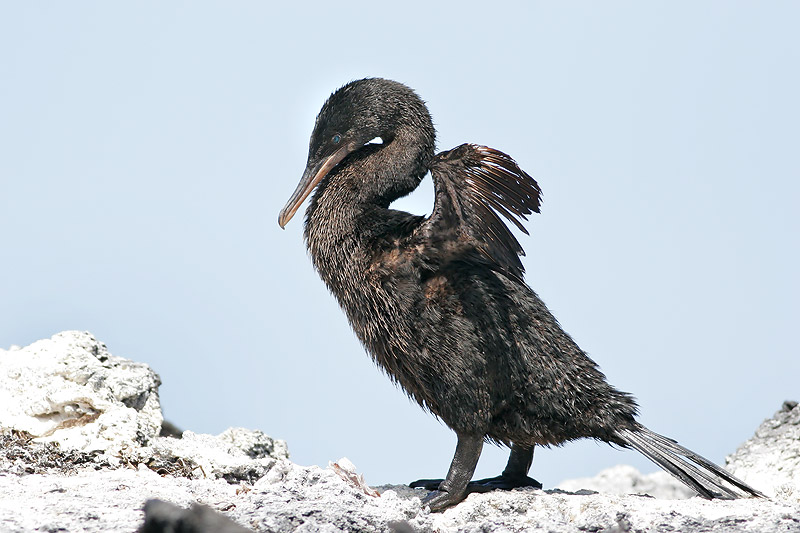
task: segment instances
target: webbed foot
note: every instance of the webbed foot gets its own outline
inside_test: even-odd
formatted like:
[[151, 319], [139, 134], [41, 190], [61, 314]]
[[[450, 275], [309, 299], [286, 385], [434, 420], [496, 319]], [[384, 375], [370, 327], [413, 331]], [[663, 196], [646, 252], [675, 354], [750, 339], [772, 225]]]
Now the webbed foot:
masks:
[[513, 476], [501, 475], [495, 477], [472, 481], [467, 485], [467, 493], [478, 492], [488, 492], [494, 490], [509, 490], [526, 487], [532, 487], [538, 489], [542, 489], [542, 484], [536, 480], [528, 476]]
[[422, 506], [429, 506], [432, 512], [437, 512], [462, 501], [467, 495], [466, 488], [480, 456], [483, 443], [483, 436], [479, 435], [458, 434], [458, 441], [455, 454], [446, 479], [442, 480], [432, 480], [428, 479], [415, 481], [410, 486], [414, 488], [421, 487], [432, 491], [422, 499]]
[[[501, 475], [496, 477], [470, 481], [467, 485], [466, 490], [466, 494], [488, 492], [494, 490], [511, 490], [516, 488], [531, 487], [538, 489], [542, 489], [542, 484], [536, 480], [528, 476], [507, 476]], [[421, 479], [408, 484], [412, 488], [423, 488], [429, 491], [437, 491], [444, 479]]]
[[467, 493], [451, 493], [445, 490], [440, 490], [434, 490], [424, 497], [421, 501], [423, 507], [428, 506], [430, 507], [431, 512], [439, 512], [451, 506], [459, 503], [466, 497]]
[[471, 493], [484, 493], [496, 490], [509, 490], [525, 487], [542, 488], [542, 484], [527, 475], [533, 460], [533, 446], [525, 447], [513, 444], [507, 466], [500, 476], [467, 482], [473, 471], [480, 453], [480, 442], [473, 437], [459, 436], [458, 447], [447, 479], [421, 479], [408, 484], [412, 488], [423, 488], [431, 492], [422, 500], [423, 505], [429, 505], [432, 511], [438, 511], [458, 503]]
[[409, 488], [424, 488], [425, 490], [432, 491], [438, 490], [439, 487], [444, 480], [445, 479], [422, 479], [409, 483]]

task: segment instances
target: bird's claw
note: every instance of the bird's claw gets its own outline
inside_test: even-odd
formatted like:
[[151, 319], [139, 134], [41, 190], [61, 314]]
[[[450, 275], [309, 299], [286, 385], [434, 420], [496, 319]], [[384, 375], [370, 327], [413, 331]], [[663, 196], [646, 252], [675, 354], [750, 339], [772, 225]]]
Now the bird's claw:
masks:
[[422, 506], [426, 506], [430, 507], [431, 512], [439, 512], [446, 508], [461, 502], [464, 498], [464, 494], [458, 495], [452, 494], [446, 491], [438, 490], [433, 490], [421, 500]]

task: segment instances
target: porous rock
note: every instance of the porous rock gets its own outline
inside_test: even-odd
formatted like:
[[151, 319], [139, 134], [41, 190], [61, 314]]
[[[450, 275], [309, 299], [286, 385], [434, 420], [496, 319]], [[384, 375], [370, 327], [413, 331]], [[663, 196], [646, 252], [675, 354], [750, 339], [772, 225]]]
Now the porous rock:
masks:
[[788, 503], [800, 504], [800, 405], [795, 401], [786, 401], [778, 412], [771, 418], [766, 420], [757, 428], [753, 437], [745, 442], [731, 455], [726, 460], [726, 467], [734, 474], [753, 486], [762, 487], [765, 494]]
[[589, 478], [581, 478], [563, 481], [556, 487], [570, 493], [582, 490], [618, 495], [634, 494], [647, 495], [660, 499], [687, 499], [695, 496], [694, 492], [685, 485], [667, 473], [660, 471], [649, 474], [643, 474], [633, 467], [628, 465], [619, 465], [600, 471], [596, 476]]
[[259, 431], [253, 431], [242, 428], [230, 428], [219, 435], [197, 434], [190, 431], [184, 431], [181, 439], [165, 437], [154, 438], [151, 446], [129, 451], [128, 455], [134, 462], [143, 463], [159, 473], [177, 474], [192, 478], [221, 478], [231, 483], [247, 482], [253, 483], [268, 473], [278, 459], [288, 459], [288, 449], [286, 443], [272, 438]]
[[[116, 434], [127, 443], [111, 442], [108, 447], [124, 451], [116, 463], [104, 452], [79, 451], [17, 430], [0, 432], [0, 522], [4, 531], [146, 531], [255, 531], [288, 532], [389, 531], [488, 532], [503, 531], [596, 532], [661, 531], [800, 532], [800, 502], [790, 496], [797, 471], [798, 414], [794, 408], [782, 411], [761, 426], [754, 438], [736, 451], [728, 467], [775, 498], [710, 502], [694, 496], [684, 500], [668, 499], [678, 495], [671, 480], [661, 484], [662, 476], [643, 476], [626, 467], [611, 468], [595, 478], [563, 483], [560, 489], [544, 490], [525, 489], [470, 495], [464, 502], [439, 514], [431, 514], [419, 501], [425, 492], [402, 485], [378, 487], [377, 497], [351, 462], [342, 458], [328, 468], [296, 465], [289, 460], [285, 444], [260, 433], [235, 428], [215, 437], [185, 432], [182, 439], [150, 435], [145, 444], [125, 432]], [[748, 477], [758, 472], [760, 483]], [[628, 492], [658, 494], [658, 498]]]
[[158, 395], [159, 377], [146, 365], [111, 355], [105, 345], [86, 332], [66, 331], [22, 348], [16, 347], [0, 351], [0, 426], [25, 431], [41, 441], [59, 442], [63, 447], [90, 452], [100, 450], [114, 453], [124, 446], [148, 445], [159, 432], [163, 420]]

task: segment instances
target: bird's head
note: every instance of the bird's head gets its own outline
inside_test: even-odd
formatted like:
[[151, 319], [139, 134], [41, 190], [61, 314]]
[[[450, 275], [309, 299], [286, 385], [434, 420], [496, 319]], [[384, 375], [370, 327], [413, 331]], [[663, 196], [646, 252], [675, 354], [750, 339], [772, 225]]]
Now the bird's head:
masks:
[[325, 103], [319, 113], [311, 136], [307, 164], [298, 186], [279, 215], [278, 223], [283, 228], [322, 179], [348, 156], [378, 138], [385, 144], [391, 143], [397, 132], [405, 127], [421, 127], [430, 130], [431, 146], [434, 133], [431, 118], [424, 103], [411, 88], [397, 82], [379, 78], [369, 78], [351, 82], [334, 92]]

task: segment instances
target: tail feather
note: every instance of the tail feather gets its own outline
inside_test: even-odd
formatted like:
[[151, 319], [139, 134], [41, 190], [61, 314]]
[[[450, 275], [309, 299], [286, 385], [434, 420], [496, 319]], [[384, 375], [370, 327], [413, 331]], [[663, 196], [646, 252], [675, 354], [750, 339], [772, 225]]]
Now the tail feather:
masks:
[[680, 445], [675, 441], [653, 432], [640, 424], [635, 427], [616, 430], [616, 434], [626, 445], [635, 449], [698, 493], [702, 497], [708, 499], [733, 499], [743, 497], [766, 497], [762, 493], [751, 487], [728, 472], [703, 457]]
[[752, 496], [762, 497], [766, 497], [765, 495], [745, 483], [714, 463], [690, 450], [680, 445], [674, 440], [664, 436], [655, 433], [645, 428], [647, 433], [651, 435], [671, 450], [686, 457], [690, 460], [706, 469], [742, 491]]
[[[696, 467], [682, 458], [654, 445], [639, 434], [634, 432], [625, 435], [626, 441], [633, 447], [642, 453], [652, 461], [660, 466], [697, 492], [701, 496], [708, 499], [716, 498], [733, 499], [737, 497], [736, 493], [724, 486], [719, 487], [715, 480], [702, 472]], [[718, 493], [709, 487], [720, 488]]]

